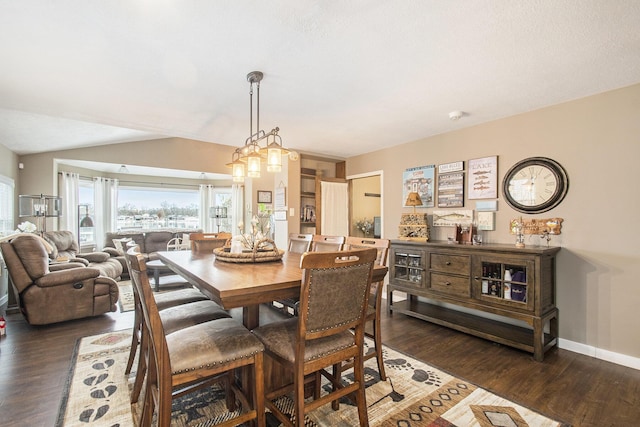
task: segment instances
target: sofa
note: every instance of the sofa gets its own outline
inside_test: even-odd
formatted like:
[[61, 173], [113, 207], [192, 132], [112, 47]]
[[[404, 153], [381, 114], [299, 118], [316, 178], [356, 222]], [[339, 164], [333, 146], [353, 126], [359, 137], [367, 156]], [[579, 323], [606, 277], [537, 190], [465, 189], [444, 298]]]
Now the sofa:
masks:
[[41, 325], [94, 316], [115, 311], [119, 293], [117, 283], [111, 278], [103, 276], [97, 268], [87, 267], [83, 262], [51, 262], [43, 241], [34, 236], [20, 235], [10, 241], [0, 242], [0, 248], [7, 267], [18, 305], [27, 322], [33, 325]]
[[128, 270], [124, 254], [128, 242], [133, 242], [139, 246], [140, 253], [144, 256], [147, 261], [157, 259], [156, 252], [167, 250], [167, 246], [170, 241], [175, 238], [182, 238], [184, 234], [201, 232], [201, 229], [190, 229], [186, 230], [178, 229], [170, 230], [122, 230], [115, 232], [107, 232], [106, 234], [102, 251], [108, 253], [113, 260], [117, 260], [123, 268], [122, 277], [129, 277]]
[[50, 260], [53, 262], [60, 261], [81, 263], [85, 266], [95, 268], [100, 271], [100, 275], [118, 280], [121, 276], [123, 269], [121, 263], [113, 259], [109, 253], [103, 252], [92, 252], [84, 254], [79, 254], [79, 246], [74, 234], [70, 231], [48, 231], [43, 233], [42, 237], [51, 245], [53, 249], [49, 255]]

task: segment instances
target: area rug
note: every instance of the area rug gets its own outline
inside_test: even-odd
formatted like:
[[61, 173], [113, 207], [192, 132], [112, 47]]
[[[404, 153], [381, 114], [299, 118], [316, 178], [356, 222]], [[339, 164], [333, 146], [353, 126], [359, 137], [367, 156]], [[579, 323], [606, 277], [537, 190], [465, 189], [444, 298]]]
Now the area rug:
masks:
[[[126, 312], [134, 310], [135, 306], [131, 280], [124, 280], [119, 282], [118, 283], [119, 293], [118, 304], [120, 312]], [[178, 279], [175, 282], [164, 284], [159, 293], [169, 292], [175, 290], [191, 286], [187, 283]]]
[[[472, 426], [487, 427], [492, 426], [535, 427], [568, 426], [508, 400], [385, 346], [383, 350], [388, 381], [380, 381], [374, 357], [365, 363], [369, 425], [404, 427], [428, 426], [435, 427]], [[131, 336], [131, 331], [120, 331], [79, 339], [58, 417], [56, 427], [96, 426], [127, 427], [133, 425], [133, 413], [137, 408], [129, 404], [129, 390], [134, 374], [127, 378], [124, 373]], [[222, 392], [214, 387], [182, 397], [174, 402], [172, 426], [210, 427], [221, 412], [225, 412]], [[349, 427], [358, 425], [357, 409], [345, 398], [338, 411], [333, 411], [330, 404], [312, 412], [305, 421], [306, 427]], [[292, 409], [292, 400], [285, 398], [277, 402], [285, 411]], [[268, 427], [276, 427], [280, 425], [271, 414], [267, 414]], [[349, 382], [350, 376], [348, 371], [344, 378]]]
[[134, 297], [133, 295], [132, 284], [130, 280], [125, 280], [118, 282], [119, 294], [118, 303], [120, 312], [126, 312], [131, 311], [135, 309]]

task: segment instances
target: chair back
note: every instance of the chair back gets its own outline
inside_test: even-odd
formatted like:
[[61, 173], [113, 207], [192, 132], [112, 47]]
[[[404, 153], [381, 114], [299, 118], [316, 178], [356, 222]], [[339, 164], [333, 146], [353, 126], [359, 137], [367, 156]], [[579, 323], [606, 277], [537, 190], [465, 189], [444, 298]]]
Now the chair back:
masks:
[[390, 245], [390, 239], [363, 238], [359, 237], [349, 236], [346, 238], [345, 249], [348, 250], [362, 248], [376, 248], [378, 253], [375, 265], [386, 266], [387, 264], [388, 253]]
[[179, 237], [174, 237], [167, 242], [167, 246], [166, 250], [169, 251], [173, 251], [180, 250], [182, 245], [181, 240]]
[[323, 252], [342, 251], [346, 238], [343, 236], [315, 235], [314, 235], [312, 239], [311, 251], [316, 252]]
[[372, 273], [377, 251], [371, 248], [348, 251], [340, 251], [316, 253], [312, 252], [305, 253], [301, 260], [301, 267], [303, 271], [299, 316], [299, 336], [306, 340], [319, 338], [335, 334], [351, 328], [362, 328], [371, 284]]
[[211, 252], [214, 248], [224, 247], [227, 242], [227, 240], [231, 238], [231, 233], [190, 233], [191, 250], [194, 252]]
[[171, 377], [170, 359], [163, 326], [148, 277], [145, 259], [143, 255], [136, 251], [136, 248], [132, 248], [127, 251], [125, 255], [128, 265], [132, 283], [135, 287], [140, 301], [140, 306], [144, 320], [143, 327], [148, 329], [142, 332], [149, 340], [148, 344], [149, 358], [149, 367], [153, 366], [157, 371], [149, 368], [149, 372], [157, 372], [157, 378], [148, 378], [147, 381], [152, 381], [155, 383], [163, 383], [157, 379], [161, 377], [167, 378]]
[[288, 248], [288, 252], [301, 254], [310, 250], [313, 234], [306, 234], [290, 233], [289, 236]]

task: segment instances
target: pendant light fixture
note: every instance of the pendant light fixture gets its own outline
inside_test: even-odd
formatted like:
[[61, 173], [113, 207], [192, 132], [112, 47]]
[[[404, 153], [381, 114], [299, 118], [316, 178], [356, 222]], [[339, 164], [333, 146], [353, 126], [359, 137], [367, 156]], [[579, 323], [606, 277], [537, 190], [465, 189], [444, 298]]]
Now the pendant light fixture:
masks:
[[[260, 177], [262, 161], [266, 159], [267, 167], [267, 172], [280, 172], [282, 169], [282, 156], [290, 152], [283, 147], [281, 138], [278, 134], [280, 128], [276, 127], [267, 133], [260, 129], [260, 83], [264, 76], [262, 72], [258, 71], [252, 71], [247, 76], [247, 80], [250, 84], [250, 135], [245, 141], [244, 146], [236, 149], [232, 155], [232, 161], [226, 165], [232, 168], [232, 175], [234, 182], [243, 182], [245, 177], [256, 178]], [[253, 131], [253, 100], [254, 86], [255, 84], [257, 97], [256, 104], [256, 132]], [[265, 141], [265, 146], [261, 147], [259, 143]]]

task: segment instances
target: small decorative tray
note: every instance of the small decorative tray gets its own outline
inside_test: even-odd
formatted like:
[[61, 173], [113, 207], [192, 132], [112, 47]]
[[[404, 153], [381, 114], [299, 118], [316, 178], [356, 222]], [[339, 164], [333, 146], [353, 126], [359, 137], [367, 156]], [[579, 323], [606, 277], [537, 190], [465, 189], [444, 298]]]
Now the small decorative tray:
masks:
[[229, 251], [229, 248], [216, 248], [212, 251], [216, 256], [216, 260], [235, 263], [253, 263], [277, 261], [281, 259], [285, 251], [278, 249], [272, 240], [264, 240], [263, 243], [272, 243], [272, 248], [266, 249], [256, 249], [260, 245], [255, 245], [254, 250], [238, 253], [233, 253]]

